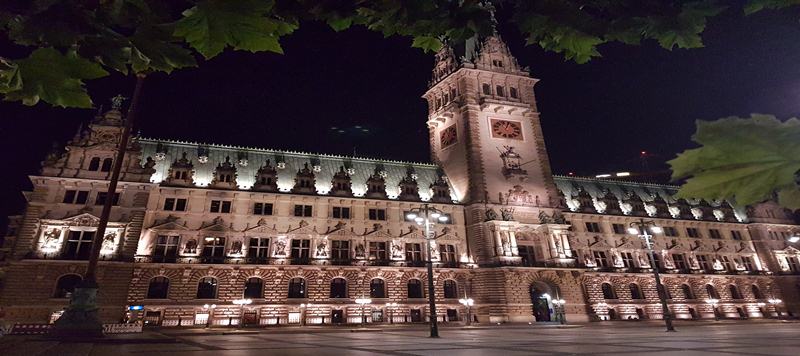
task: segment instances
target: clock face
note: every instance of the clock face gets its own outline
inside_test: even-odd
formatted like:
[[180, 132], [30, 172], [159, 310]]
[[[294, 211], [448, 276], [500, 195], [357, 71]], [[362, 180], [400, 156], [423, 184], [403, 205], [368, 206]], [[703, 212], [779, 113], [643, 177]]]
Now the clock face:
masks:
[[501, 138], [523, 140], [521, 123], [516, 121], [512, 121], [496, 119], [491, 119], [491, 126], [492, 136], [496, 138]]
[[448, 127], [441, 131], [440, 136], [440, 143], [442, 149], [456, 143], [457, 141], [457, 131], [455, 125], [452, 125]]

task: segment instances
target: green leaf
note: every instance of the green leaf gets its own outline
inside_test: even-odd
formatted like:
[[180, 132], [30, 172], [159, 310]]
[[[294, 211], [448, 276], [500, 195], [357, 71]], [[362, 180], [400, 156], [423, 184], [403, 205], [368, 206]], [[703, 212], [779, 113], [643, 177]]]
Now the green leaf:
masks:
[[352, 25], [353, 21], [353, 17], [346, 17], [342, 18], [338, 17], [334, 17], [327, 20], [327, 24], [336, 32], [342, 31], [348, 28]]
[[5, 59], [0, 56], [0, 93], [5, 93], [22, 89], [22, 81], [19, 73], [19, 69], [18, 65]]
[[774, 10], [792, 6], [800, 5], [800, 0], [749, 0], [744, 7], [744, 12], [746, 16], [765, 9], [770, 9]]
[[200, 2], [194, 7], [183, 12], [183, 18], [176, 24], [175, 35], [185, 38], [187, 42], [207, 59], [214, 57], [230, 46], [237, 50], [244, 50], [252, 52], [267, 51], [282, 53], [282, 49], [278, 41], [281, 36], [292, 32], [297, 26], [271, 17], [273, 2], [261, 0], [206, 0]]
[[412, 45], [412, 47], [416, 48], [420, 48], [427, 52], [430, 51], [436, 52], [443, 46], [442, 42], [438, 39], [433, 37], [425, 36], [419, 36], [414, 38]]
[[797, 187], [791, 187], [780, 190], [777, 195], [779, 205], [790, 209], [794, 211], [800, 209], [800, 189]]
[[[68, 107], [89, 108], [93, 105], [84, 87], [83, 80], [97, 79], [109, 74], [95, 63], [78, 56], [75, 52], [69, 52], [65, 55], [52, 47], [36, 49], [28, 58], [15, 61], [16, 69], [6, 70], [2, 70], [0, 77], [4, 79], [0, 87], [0, 93], [5, 94], [5, 100], [14, 101], [21, 101], [26, 105], [34, 105], [41, 100], [55, 106]], [[13, 84], [21, 81], [21, 86]], [[10, 72], [11, 80], [7, 80]]]
[[131, 49], [131, 66], [135, 72], [154, 71], [162, 71], [168, 73], [175, 69], [196, 66], [195, 58], [189, 50], [174, 42], [175, 38], [172, 36], [173, 26], [163, 25], [157, 26], [152, 25], [148, 26], [140, 26], [130, 40], [133, 46]]
[[[669, 162], [673, 171], [673, 179], [689, 178], [679, 191], [678, 196], [686, 198], [733, 199], [740, 204], [747, 205], [771, 198], [775, 192], [796, 188], [795, 175], [800, 169], [800, 120], [792, 119], [782, 122], [773, 116], [754, 114], [746, 119], [735, 117], [726, 118], [711, 122], [697, 121], [697, 132], [692, 139], [702, 147], [685, 151]], [[790, 190], [783, 193], [787, 200], [793, 197]]]

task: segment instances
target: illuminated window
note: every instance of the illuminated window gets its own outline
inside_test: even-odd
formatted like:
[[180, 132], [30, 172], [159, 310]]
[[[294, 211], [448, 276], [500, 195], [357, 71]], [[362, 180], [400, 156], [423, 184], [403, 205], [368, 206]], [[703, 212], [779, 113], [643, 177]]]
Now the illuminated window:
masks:
[[220, 258], [224, 256], [225, 242], [225, 237], [207, 237], [202, 240], [204, 241], [202, 255], [204, 257], [216, 258]]

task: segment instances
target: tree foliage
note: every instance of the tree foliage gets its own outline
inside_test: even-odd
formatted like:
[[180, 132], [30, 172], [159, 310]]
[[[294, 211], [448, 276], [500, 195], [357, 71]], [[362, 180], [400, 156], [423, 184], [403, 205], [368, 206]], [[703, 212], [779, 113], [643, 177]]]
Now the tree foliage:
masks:
[[[5, 0], [0, 3], [0, 29], [12, 43], [29, 49], [29, 58], [0, 58], [0, 91], [6, 100], [18, 100], [28, 105], [41, 101], [65, 107], [86, 107], [90, 105], [83, 84], [102, 75], [98, 69], [123, 73], [166, 72], [197, 65], [198, 60], [209, 60], [228, 49], [255, 52], [268, 51], [282, 54], [280, 39], [294, 31], [302, 21], [322, 21], [338, 32], [353, 26], [362, 26], [387, 36], [398, 35], [412, 37], [411, 46], [434, 52], [445, 42], [458, 43], [476, 34], [489, 35], [494, 27], [494, 11], [505, 11], [511, 14], [509, 21], [525, 35], [529, 44], [562, 54], [568, 60], [583, 63], [601, 54], [598, 46], [610, 42], [637, 44], [644, 40], [655, 41], [666, 49], [700, 47], [708, 18], [718, 15], [725, 7], [722, 0], [430, 0], [33, 0]], [[749, 13], [765, 9], [777, 9], [796, 4], [799, 0], [751, 0], [744, 9]], [[57, 68], [70, 67], [57, 75], [48, 73], [49, 63], [42, 62], [42, 53], [51, 56]]]
[[689, 178], [681, 188], [678, 195], [684, 197], [715, 199], [733, 199], [739, 204], [748, 205], [776, 197], [780, 205], [793, 209], [800, 209], [800, 191], [797, 184], [797, 174], [800, 169], [800, 120], [793, 118], [783, 122], [770, 115], [753, 114], [750, 118], [731, 117], [713, 121], [697, 121], [697, 133], [692, 137], [701, 147], [685, 151], [669, 162], [673, 171], [673, 179]]

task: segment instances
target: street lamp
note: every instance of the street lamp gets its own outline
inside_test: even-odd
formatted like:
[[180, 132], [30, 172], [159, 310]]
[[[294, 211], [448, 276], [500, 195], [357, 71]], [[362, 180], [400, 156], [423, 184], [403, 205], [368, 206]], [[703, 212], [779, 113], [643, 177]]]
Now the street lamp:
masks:
[[358, 303], [361, 307], [362, 324], [362, 328], [366, 322], [367, 317], [366, 319], [365, 309], [364, 311], [365, 306], [372, 303], [372, 300], [369, 298], [365, 298], [361, 297], [363, 298], [357, 298], [355, 301], [357, 305]]
[[656, 263], [653, 247], [654, 243], [653, 239], [653, 235], [662, 233], [663, 229], [655, 224], [653, 221], [646, 221], [643, 219], [638, 220], [640, 221], [630, 223], [628, 230], [631, 235], [636, 235], [644, 240], [647, 248], [656, 284], [658, 295], [662, 308], [663, 317], [666, 325], [666, 332], [674, 332], [675, 330], [672, 324], [671, 314], [667, 306], [665, 288], [661, 282], [657, 264]]
[[239, 305], [240, 307], [240, 318], [238, 326], [240, 329], [243, 325], [244, 318], [243, 320], [243, 318], [244, 306], [252, 303], [252, 299], [236, 299], [231, 302], [235, 305]]
[[211, 320], [213, 315], [213, 311], [216, 307], [216, 304], [210, 304], [212, 305], [206, 304], [204, 304], [203, 307], [204, 310], [208, 311], [207, 321], [206, 326], [206, 328], [209, 328], [211, 324]]
[[555, 299], [551, 301], [554, 305], [556, 312], [556, 314], [559, 319], [560, 324], [564, 325], [566, 322], [565, 311], [565, 307], [566, 301], [562, 299]]
[[387, 302], [386, 304], [386, 308], [388, 312], [389, 316], [389, 323], [392, 324], [393, 324], [393, 309], [397, 307], [399, 305], [395, 302]]
[[474, 304], [474, 300], [471, 298], [466, 298], [466, 294], [464, 298], [459, 299], [459, 302], [467, 308], [467, 325], [471, 325], [471, 319], [472, 321], [471, 314], [471, 308]]
[[407, 219], [415, 221], [419, 225], [424, 225], [427, 250], [427, 270], [428, 294], [430, 313], [430, 337], [435, 338], [439, 337], [438, 332], [437, 317], [435, 301], [435, 293], [433, 281], [433, 265], [431, 253], [431, 243], [438, 237], [431, 233], [433, 226], [437, 221], [443, 223], [448, 221], [448, 217], [441, 211], [433, 207], [426, 203], [419, 208], [412, 209], [406, 216]]
[[720, 320], [717, 309], [717, 306], [720, 300], [718, 299], [712, 298], [708, 298], [710, 299], [706, 299], [706, 303], [710, 304], [712, 306], [715, 320], [718, 321]]
[[769, 299], [768, 298], [768, 303], [770, 303], [773, 307], [779, 319], [781, 318], [781, 313], [778, 306], [782, 301], [781, 299], [773, 298]]

